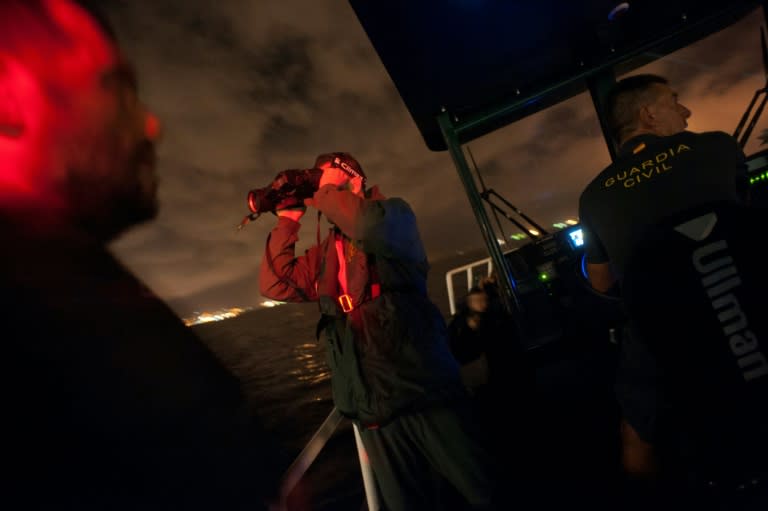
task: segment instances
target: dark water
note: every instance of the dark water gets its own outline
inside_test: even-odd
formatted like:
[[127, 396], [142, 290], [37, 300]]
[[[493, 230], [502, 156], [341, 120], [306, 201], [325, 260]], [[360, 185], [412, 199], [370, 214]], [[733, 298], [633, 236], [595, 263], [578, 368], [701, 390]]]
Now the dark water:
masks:
[[[617, 411], [613, 393], [615, 370], [615, 348], [604, 342], [595, 344], [604, 328], [589, 329], [583, 334], [568, 337], [562, 345], [544, 349], [529, 361], [534, 368], [535, 384], [527, 392], [524, 407], [517, 406], [510, 397], [520, 391], [505, 385], [489, 405], [491, 426], [509, 431], [493, 449], [506, 469], [514, 469], [515, 475], [506, 480], [518, 483], [511, 494], [510, 508], [519, 508], [521, 503], [517, 495], [521, 489], [531, 495], [536, 504], [522, 505], [524, 509], [551, 510], [585, 506], [594, 509], [615, 509], [612, 487], [616, 484], [617, 461]], [[241, 380], [248, 398], [267, 430], [285, 451], [285, 469], [301, 451], [332, 409], [329, 372], [324, 359], [324, 347], [315, 341], [315, 328], [319, 315], [316, 303], [283, 305], [272, 309], [261, 309], [224, 321], [199, 325], [192, 328]], [[305, 479], [289, 500], [289, 510], [359, 511], [365, 498], [351, 423], [344, 420], [310, 469]], [[449, 269], [476, 259], [485, 254], [472, 254], [433, 266], [428, 283], [430, 296], [447, 318], [448, 312], [445, 272]]]
[[[536, 509], [557, 509], [571, 501], [590, 502], [593, 509], [610, 509], [613, 504], [610, 489], [615, 482], [617, 427], [612, 392], [613, 355], [610, 350], [569, 349], [543, 357], [535, 363], [535, 388], [529, 397], [530, 406], [524, 410], [513, 405], [506, 393], [500, 394], [490, 408], [496, 416], [493, 423], [526, 424], [524, 437], [512, 435], [519, 428], [511, 427], [497, 450], [517, 472], [511, 479], [524, 484], [537, 502]], [[324, 348], [313, 339], [318, 315], [316, 304], [290, 304], [271, 309], [251, 312], [230, 320], [192, 327], [241, 380], [248, 397], [267, 430], [283, 448], [286, 455], [285, 468], [299, 453], [332, 409], [329, 372], [324, 360]], [[360, 510], [365, 499], [351, 424], [345, 420], [309, 470], [306, 477], [289, 502], [290, 510]]]
[[[267, 430], [282, 446], [286, 453], [286, 468], [301, 451], [332, 409], [329, 372], [324, 360], [324, 349], [315, 339], [315, 329], [319, 315], [316, 303], [288, 304], [271, 309], [256, 310], [225, 321], [196, 325], [193, 329], [241, 380], [248, 398]], [[293, 509], [332, 510], [336, 511], [359, 510], [364, 499], [363, 486], [351, 424], [345, 420], [310, 468], [303, 486], [295, 492]], [[487, 257], [482, 248], [434, 262], [430, 268], [427, 291], [447, 319], [449, 313], [445, 276], [449, 269]]]
[[[318, 317], [317, 304], [290, 304], [271, 309], [254, 311], [226, 321], [198, 325], [192, 328], [241, 380], [249, 401], [257, 412], [267, 430], [281, 446], [285, 453], [285, 468], [294, 460], [333, 408], [330, 391], [330, 375], [324, 360], [324, 348], [313, 338]], [[344, 420], [308, 471], [306, 476], [289, 501], [290, 509], [325, 510], [360, 510], [364, 496], [353, 432], [350, 423]]]

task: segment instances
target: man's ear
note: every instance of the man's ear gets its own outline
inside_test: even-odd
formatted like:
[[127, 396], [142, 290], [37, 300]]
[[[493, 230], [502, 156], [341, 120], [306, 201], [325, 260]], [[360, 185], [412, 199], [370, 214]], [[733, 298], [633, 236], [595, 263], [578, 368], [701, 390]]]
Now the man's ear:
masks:
[[655, 122], [655, 117], [650, 106], [646, 105], [640, 108], [638, 116], [639, 121], [642, 126], [652, 126]]
[[0, 59], [0, 137], [7, 138], [20, 138], [24, 131], [24, 120], [22, 114], [21, 104], [13, 86], [13, 75], [8, 66]]

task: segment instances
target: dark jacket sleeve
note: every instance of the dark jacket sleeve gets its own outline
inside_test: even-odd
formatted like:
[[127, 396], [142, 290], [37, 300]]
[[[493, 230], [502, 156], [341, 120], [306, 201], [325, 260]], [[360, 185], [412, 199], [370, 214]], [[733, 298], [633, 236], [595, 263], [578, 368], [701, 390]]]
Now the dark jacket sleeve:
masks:
[[[355, 241], [360, 242], [365, 252], [388, 258], [421, 261], [427, 258], [418, 230], [415, 216], [409, 205], [404, 200], [397, 198], [365, 198], [346, 190], [337, 189], [331, 185], [326, 185], [316, 192], [314, 199], [317, 208], [349, 238]], [[378, 195], [378, 191], [374, 189], [374, 196]]]
[[287, 218], [281, 217], [269, 235], [260, 267], [260, 291], [263, 296], [279, 301], [294, 302], [312, 301], [317, 300], [316, 280], [319, 267], [320, 246], [313, 246], [303, 256], [295, 257], [295, 245], [298, 240], [299, 223]]

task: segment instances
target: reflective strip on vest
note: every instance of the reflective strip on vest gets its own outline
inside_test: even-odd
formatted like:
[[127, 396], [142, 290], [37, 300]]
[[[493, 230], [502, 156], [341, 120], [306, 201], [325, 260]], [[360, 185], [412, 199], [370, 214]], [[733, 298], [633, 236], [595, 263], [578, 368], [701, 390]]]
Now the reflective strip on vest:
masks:
[[343, 239], [342, 235], [336, 235], [335, 244], [338, 262], [338, 280], [343, 292], [341, 296], [338, 299], [340, 306], [345, 313], [351, 312], [354, 307], [351, 296], [348, 293], [348, 286], [346, 260], [344, 252]]
[[[339, 296], [338, 301], [344, 313], [351, 312], [354, 308], [354, 304], [352, 298], [348, 293], [348, 283], [346, 259], [344, 249], [344, 238], [340, 235], [336, 235], [335, 244], [338, 262], [338, 280], [343, 292], [341, 296]], [[381, 292], [381, 288], [380, 283], [376, 282], [371, 284], [370, 292], [371, 299], [377, 298]]]

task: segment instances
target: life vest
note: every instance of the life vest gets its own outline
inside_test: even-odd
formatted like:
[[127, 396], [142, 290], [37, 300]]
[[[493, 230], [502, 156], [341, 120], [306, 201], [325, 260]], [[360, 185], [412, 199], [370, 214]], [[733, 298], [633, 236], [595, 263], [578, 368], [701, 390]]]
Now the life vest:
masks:
[[[339, 284], [339, 295], [337, 299], [339, 305], [344, 313], [348, 313], [365, 301], [374, 299], [381, 294], [381, 286], [378, 280], [372, 255], [368, 255], [358, 251], [355, 244], [340, 233], [335, 231], [333, 240], [337, 258], [337, 277]], [[358, 266], [348, 273], [348, 262]]]

